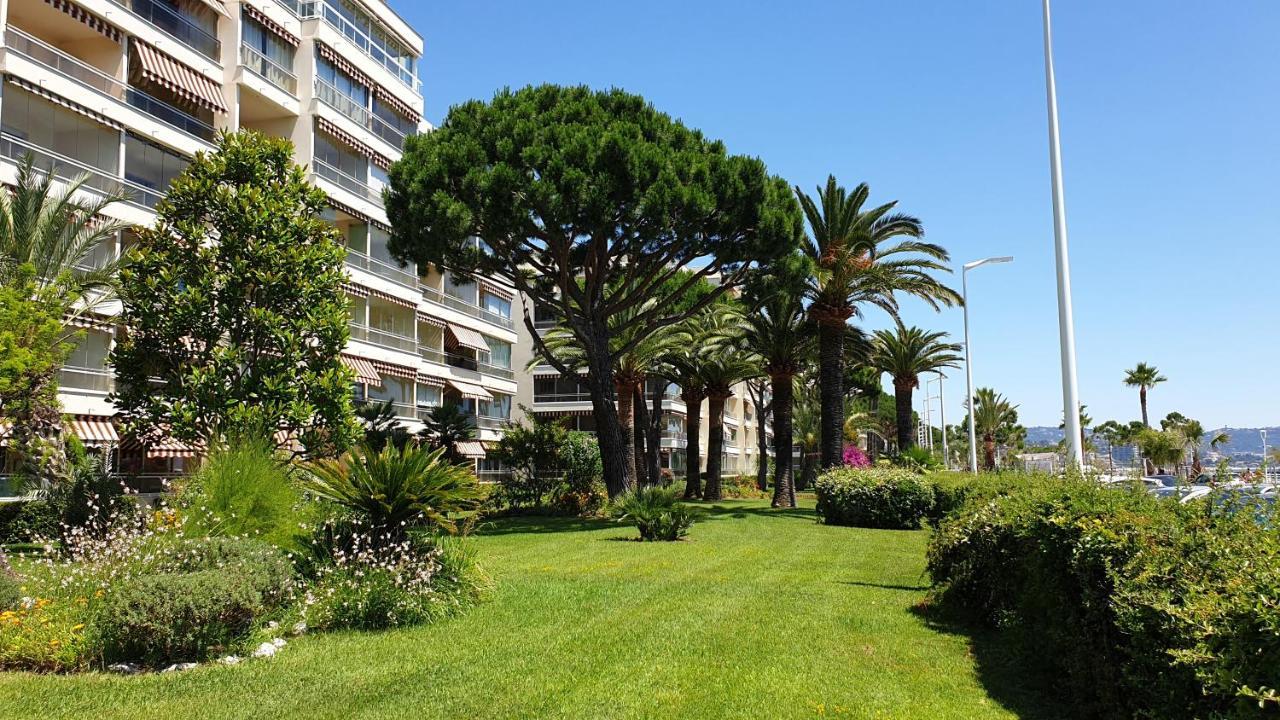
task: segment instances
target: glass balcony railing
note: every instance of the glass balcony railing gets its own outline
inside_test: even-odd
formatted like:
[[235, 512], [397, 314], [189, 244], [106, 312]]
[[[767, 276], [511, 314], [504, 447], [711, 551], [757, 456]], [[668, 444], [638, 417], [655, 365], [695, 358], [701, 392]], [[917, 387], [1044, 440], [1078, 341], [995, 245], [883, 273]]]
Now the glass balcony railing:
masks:
[[389, 401], [371, 397], [369, 398], [358, 398], [354, 401], [359, 405], [385, 404], [389, 402], [395, 411], [397, 417], [407, 419], [415, 419], [419, 417], [417, 406], [411, 403], [395, 401]]
[[86, 181], [82, 187], [103, 193], [118, 194], [122, 192], [126, 194], [129, 202], [149, 208], [154, 209], [164, 194], [122, 179], [118, 176], [73, 159], [41, 148], [8, 134], [1, 134], [0, 139], [0, 157], [17, 163], [27, 153], [33, 156], [36, 167], [53, 174], [56, 178], [65, 182], [83, 174]]
[[110, 393], [114, 387], [114, 374], [108, 368], [90, 368], [65, 365], [61, 368], [59, 384], [62, 388], [104, 393]]
[[366, 31], [353, 23], [336, 8], [323, 0], [303, 0], [297, 4], [298, 16], [303, 19], [319, 18], [343, 35], [354, 45], [393, 75], [402, 83], [416, 93], [421, 95], [421, 84], [412, 62], [405, 64], [397, 59], [397, 55], [389, 51], [387, 43], [383, 39], [371, 37]]
[[152, 25], [215, 62], [219, 62], [221, 45], [216, 36], [190, 16], [177, 9], [156, 0], [111, 0], [118, 5], [131, 11]]
[[380, 190], [374, 188], [367, 183], [348, 174], [317, 158], [313, 160], [312, 165], [314, 174], [338, 185], [344, 189], [365, 199], [382, 208], [383, 203], [382, 194]]
[[375, 114], [369, 108], [342, 92], [326, 81], [318, 79], [315, 82], [315, 97], [347, 118], [396, 148], [401, 150], [409, 133], [403, 132]]
[[427, 300], [433, 303], [454, 309], [496, 325], [507, 328], [515, 328], [512, 318], [493, 313], [479, 306], [420, 283], [419, 288]]
[[346, 262], [348, 266], [363, 270], [392, 281], [414, 290], [417, 286], [417, 274], [409, 268], [400, 268], [388, 263], [379, 260], [357, 250], [348, 248]]
[[350, 325], [350, 335], [351, 339], [402, 351], [417, 352], [417, 340], [412, 337], [374, 328], [353, 322]]
[[289, 70], [269, 58], [254, 48], [241, 44], [240, 53], [240, 60], [241, 64], [276, 87], [296, 97], [297, 91], [297, 80], [295, 75]]
[[70, 55], [14, 27], [10, 27], [4, 31], [4, 43], [10, 50], [52, 70], [99, 94], [118, 102], [122, 102], [158, 120], [203, 140], [210, 141], [216, 136], [213, 127], [178, 108], [108, 75]]
[[534, 403], [572, 403], [591, 402], [591, 394], [585, 391], [580, 392], [564, 393], [534, 393]]

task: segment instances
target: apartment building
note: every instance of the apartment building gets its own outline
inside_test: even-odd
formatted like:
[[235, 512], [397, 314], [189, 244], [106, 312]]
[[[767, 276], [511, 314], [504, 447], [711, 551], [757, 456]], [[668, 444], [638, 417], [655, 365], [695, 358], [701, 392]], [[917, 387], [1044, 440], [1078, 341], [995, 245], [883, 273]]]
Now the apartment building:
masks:
[[[389, 226], [380, 194], [407, 135], [427, 130], [418, 67], [424, 40], [383, 1], [369, 0], [1, 0], [0, 181], [13, 183], [16, 161], [27, 152], [62, 178], [87, 173], [91, 189], [128, 189], [132, 200], [112, 206], [107, 214], [141, 227], [153, 223], [157, 201], [198, 150], [211, 151], [217, 130], [251, 129], [293, 141], [297, 160], [330, 199], [328, 218], [341, 230], [348, 252], [351, 341], [342, 359], [355, 371], [357, 401], [391, 401], [401, 420], [415, 430], [431, 407], [453, 401], [475, 416], [479, 437], [464, 450], [483, 464], [485, 443], [496, 440], [511, 414], [516, 391], [511, 287], [492, 281], [460, 283], [433, 268], [400, 267], [387, 252]], [[199, 451], [176, 443], [136, 448], [118, 434], [107, 398], [114, 380], [106, 359], [117, 332], [110, 316], [119, 308], [105, 307], [103, 316], [85, 322], [86, 336], [62, 371], [62, 401], [75, 434], [89, 444], [120, 444], [122, 471], [138, 475], [180, 473]], [[133, 235], [126, 231], [94, 256], [97, 263], [128, 250]]]
[[[565, 378], [549, 364], [536, 364], [518, 385], [516, 420], [523, 420], [531, 416], [556, 419], [570, 429], [595, 432], [595, 419], [589, 393], [572, 378]], [[722, 469], [723, 475], [755, 474], [758, 460], [758, 433], [765, 432], [772, 438], [768, 423], [762, 429], [758, 411], [744, 383], [739, 383], [726, 401], [723, 420], [724, 446]], [[678, 477], [687, 473], [688, 416], [689, 409], [681, 398], [679, 387], [668, 385], [662, 400], [663, 417], [659, 448], [660, 466]], [[527, 328], [520, 322], [517, 329], [515, 368], [528, 368], [534, 360], [535, 346]], [[701, 449], [701, 469], [706, 470], [709, 426], [708, 405], [705, 400], [698, 410], [701, 421], [698, 443]], [[556, 325], [554, 316], [532, 311], [536, 331], [543, 333]], [[650, 379], [646, 388], [646, 398], [651, 398], [659, 381]], [[522, 310], [517, 310], [517, 317], [523, 317]]]

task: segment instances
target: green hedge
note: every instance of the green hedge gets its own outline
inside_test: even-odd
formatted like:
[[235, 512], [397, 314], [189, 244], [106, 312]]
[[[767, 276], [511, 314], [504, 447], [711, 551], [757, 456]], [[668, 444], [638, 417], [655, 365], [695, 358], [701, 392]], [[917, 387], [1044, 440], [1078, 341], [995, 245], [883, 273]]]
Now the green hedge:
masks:
[[1045, 664], [1079, 717], [1255, 717], [1280, 711], [1280, 599], [1280, 543], [1273, 517], [1260, 522], [1253, 512], [1230, 514], [1204, 502], [1185, 505], [1154, 499], [1144, 493], [1098, 487], [1087, 482], [1032, 482], [1001, 492], [976, 492], [939, 525], [929, 548], [929, 568], [935, 584], [934, 601], [1025, 639], [1032, 654]]
[[888, 529], [918, 529], [935, 508], [935, 493], [933, 485], [922, 476], [912, 471], [896, 468], [834, 468], [820, 476], [814, 485], [817, 498], [816, 511], [825, 524]]

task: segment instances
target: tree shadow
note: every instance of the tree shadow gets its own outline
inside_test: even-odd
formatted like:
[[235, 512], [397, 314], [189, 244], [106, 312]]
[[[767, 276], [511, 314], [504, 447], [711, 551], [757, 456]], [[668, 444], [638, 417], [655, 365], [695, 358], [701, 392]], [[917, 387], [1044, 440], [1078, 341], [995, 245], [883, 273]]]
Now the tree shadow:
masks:
[[804, 519], [811, 522], [815, 522], [817, 517], [813, 509], [803, 508], [777, 508], [753, 506], [748, 507], [718, 504], [718, 501], [709, 503], [704, 501], [687, 501], [688, 505], [702, 509], [708, 519], [734, 518], [739, 519], [756, 516], [789, 519]]
[[617, 523], [605, 518], [566, 517], [546, 515], [510, 515], [481, 521], [476, 530], [476, 536], [495, 536], [515, 534], [541, 534], [595, 531], [620, 527]]
[[865, 582], [858, 581], [836, 581], [840, 584], [851, 586], [898, 591], [920, 592], [929, 590], [931, 586], [925, 585], [905, 585]]
[[[1016, 630], [999, 630], [986, 627], [933, 604], [921, 603], [912, 607], [910, 612], [924, 621], [928, 628], [938, 633], [963, 637], [968, 641], [970, 652], [974, 658], [978, 680], [993, 700], [1019, 717], [1031, 720], [1066, 720], [1073, 717], [1059, 693], [1055, 692], [1055, 676], [1046, 657], [1037, 651], [1035, 641]], [[857, 585], [865, 583], [847, 583]]]

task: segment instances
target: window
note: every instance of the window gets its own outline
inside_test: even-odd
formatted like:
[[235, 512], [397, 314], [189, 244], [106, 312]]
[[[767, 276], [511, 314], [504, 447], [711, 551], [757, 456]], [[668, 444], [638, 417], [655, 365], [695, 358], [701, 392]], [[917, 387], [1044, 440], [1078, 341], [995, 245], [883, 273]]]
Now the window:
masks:
[[251, 48], [279, 67], [291, 73], [293, 65], [296, 49], [248, 15], [243, 14], [243, 27], [242, 44]]
[[413, 338], [416, 322], [416, 316], [412, 311], [401, 307], [378, 301], [369, 302], [369, 327], [409, 338]]
[[511, 354], [512, 348], [511, 344], [486, 335], [484, 337], [489, 347], [489, 356], [486, 362], [490, 365], [495, 367], [507, 369], [511, 369]]
[[315, 133], [315, 158], [320, 161], [362, 183], [368, 183], [368, 160], [364, 157], [348, 150], [343, 146], [322, 133]]
[[417, 386], [417, 407], [439, 407], [442, 403], [442, 388], [437, 386], [420, 383]]
[[363, 325], [367, 323], [367, 311], [366, 313], [367, 301], [364, 297], [348, 296], [348, 311], [350, 320], [358, 324]]
[[511, 318], [512, 307], [511, 301], [488, 292], [481, 292], [481, 303], [485, 310], [493, 314], [506, 318]]
[[375, 96], [373, 103], [373, 114], [386, 126], [391, 129], [394, 135], [404, 137], [416, 132], [416, 123], [400, 114], [389, 105], [382, 102]]
[[449, 273], [444, 279], [443, 287], [446, 294], [464, 301], [471, 305], [475, 305], [478, 291], [475, 281], [457, 282], [459, 281]]
[[111, 343], [111, 336], [107, 333], [93, 330], [85, 331], [84, 337], [77, 344], [75, 348], [68, 357], [65, 364], [69, 366], [82, 368], [99, 369], [107, 366], [107, 360]]
[[[79, 114], [67, 110], [10, 84], [5, 84], [0, 123], [4, 132], [26, 141], [40, 148], [44, 148], [98, 169], [109, 175], [117, 175], [119, 164], [119, 133]], [[74, 169], [63, 167], [61, 173], [75, 174]], [[49, 163], [37, 162], [47, 169]]]
[[407, 404], [412, 396], [412, 382], [400, 378], [382, 375], [382, 386], [368, 385], [368, 397], [375, 402], [384, 402], [389, 401], [400, 404]]
[[499, 393], [493, 393], [493, 400], [480, 400], [477, 404], [477, 414], [483, 417], [507, 419], [511, 418], [511, 406], [512, 396]]
[[367, 108], [369, 100], [369, 89], [342, 72], [333, 65], [323, 58], [317, 57], [317, 73], [318, 77], [347, 99], [361, 108]]
[[149, 142], [129, 132], [126, 137], [126, 160], [125, 175], [128, 180], [158, 191], [166, 191], [173, 179], [182, 173], [190, 163], [190, 159]]

